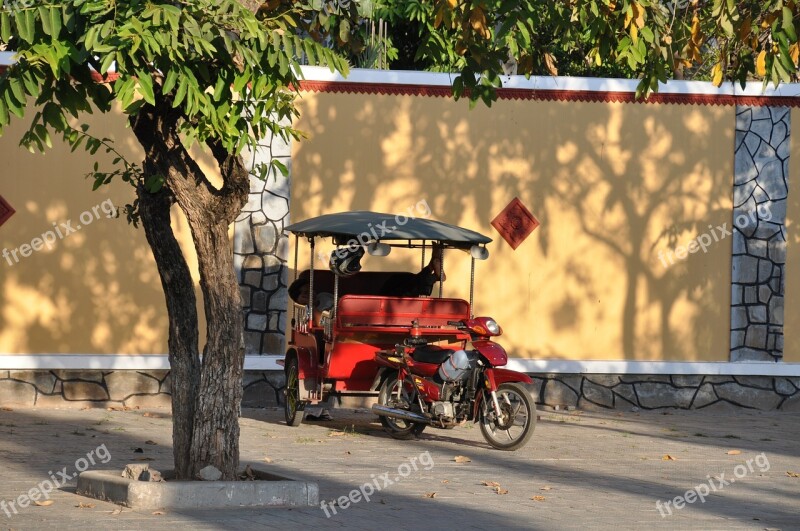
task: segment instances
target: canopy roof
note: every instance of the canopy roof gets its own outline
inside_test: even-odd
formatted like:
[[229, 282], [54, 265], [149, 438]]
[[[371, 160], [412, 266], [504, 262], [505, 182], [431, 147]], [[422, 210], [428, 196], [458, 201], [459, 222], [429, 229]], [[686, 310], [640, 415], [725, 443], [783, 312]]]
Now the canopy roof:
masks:
[[492, 239], [476, 232], [453, 225], [428, 219], [424, 219], [366, 211], [347, 212], [323, 215], [289, 225], [286, 230], [303, 237], [333, 237], [337, 243], [345, 243], [349, 240], [361, 236], [370, 240], [388, 241], [407, 240], [421, 240], [436, 241], [456, 247], [490, 243]]

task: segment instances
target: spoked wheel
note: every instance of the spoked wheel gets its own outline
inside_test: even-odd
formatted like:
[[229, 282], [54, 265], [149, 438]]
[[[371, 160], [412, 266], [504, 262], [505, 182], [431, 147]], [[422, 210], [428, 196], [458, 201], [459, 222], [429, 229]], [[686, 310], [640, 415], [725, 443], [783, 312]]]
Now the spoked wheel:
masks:
[[480, 421], [481, 432], [488, 443], [496, 449], [511, 451], [519, 449], [526, 444], [533, 434], [536, 422], [536, 415], [535, 404], [529, 392], [521, 385], [514, 383], [500, 384], [496, 393], [502, 415], [497, 417], [491, 397], [487, 392], [485, 396]]
[[[391, 408], [419, 412], [416, 396], [416, 389], [412, 380], [408, 378], [401, 382], [398, 381], [398, 373], [394, 371], [387, 374], [383, 381], [379, 392], [378, 403]], [[384, 416], [379, 416], [380, 421], [386, 430], [393, 438], [403, 440], [413, 439], [424, 431], [426, 424], [420, 423]]]
[[286, 366], [285, 372], [286, 376], [285, 399], [285, 417], [287, 425], [294, 427], [298, 426], [302, 423], [304, 414], [305, 404], [300, 401], [299, 394], [299, 389], [298, 364], [296, 359], [290, 359]]

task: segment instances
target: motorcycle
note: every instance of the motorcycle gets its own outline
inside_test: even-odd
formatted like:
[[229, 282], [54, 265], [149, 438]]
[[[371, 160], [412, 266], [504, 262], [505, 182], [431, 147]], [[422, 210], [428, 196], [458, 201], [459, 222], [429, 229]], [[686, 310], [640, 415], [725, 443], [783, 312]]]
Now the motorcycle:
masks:
[[446, 430], [473, 420], [477, 423], [485, 440], [496, 449], [512, 451], [523, 447], [532, 436], [537, 419], [534, 399], [523, 384], [532, 384], [531, 378], [523, 373], [502, 368], [508, 361], [506, 350], [491, 339], [502, 334], [502, 329], [492, 318], [478, 317], [447, 323], [468, 334], [471, 340], [463, 346], [472, 348], [450, 348], [429, 344], [420, 330], [419, 323], [414, 321], [408, 338], [393, 349], [375, 352], [375, 362], [382, 370], [378, 401], [372, 408], [385, 429], [394, 439], [414, 439], [428, 426]]

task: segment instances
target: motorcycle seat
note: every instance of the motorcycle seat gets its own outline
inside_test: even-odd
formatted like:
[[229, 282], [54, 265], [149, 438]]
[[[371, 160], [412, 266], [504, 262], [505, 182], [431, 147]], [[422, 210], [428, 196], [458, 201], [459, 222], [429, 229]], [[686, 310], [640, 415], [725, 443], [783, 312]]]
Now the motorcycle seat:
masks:
[[415, 361], [423, 363], [440, 364], [444, 362], [450, 355], [454, 353], [454, 350], [431, 345], [424, 345], [416, 348], [411, 355]]

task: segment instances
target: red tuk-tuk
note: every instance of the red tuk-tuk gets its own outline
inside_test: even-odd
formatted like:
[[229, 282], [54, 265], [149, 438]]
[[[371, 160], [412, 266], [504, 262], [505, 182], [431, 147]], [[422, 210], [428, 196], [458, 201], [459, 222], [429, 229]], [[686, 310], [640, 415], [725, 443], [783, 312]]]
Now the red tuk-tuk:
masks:
[[[391, 436], [402, 439], [418, 436], [426, 426], [450, 428], [472, 419], [479, 424], [487, 441], [497, 449], [514, 450], [525, 444], [532, 434], [536, 419], [535, 404], [524, 384], [533, 383], [526, 374], [499, 368], [507, 363], [506, 351], [491, 339], [503, 331], [492, 318], [472, 316], [475, 261], [487, 259], [490, 238], [465, 228], [426, 219], [362, 211], [324, 215], [290, 225], [287, 230], [295, 235], [295, 283], [306, 286], [302, 303], [292, 302], [290, 331], [284, 363], [286, 378], [285, 419], [289, 426], [299, 426], [307, 405], [324, 403], [332, 396], [378, 396], [378, 404], [372, 407]], [[340, 258], [367, 253], [373, 256], [385, 256], [394, 248], [421, 249], [423, 266], [428, 252], [438, 253], [430, 262], [438, 264], [438, 295], [395, 292], [390, 287], [414, 282], [421, 273], [361, 271], [357, 260], [345, 265], [352, 270], [344, 272]], [[470, 300], [441, 297], [445, 250], [463, 250], [471, 256]], [[331, 238], [334, 245], [329, 268], [314, 269], [316, 239]], [[310, 268], [301, 272], [297, 269], [298, 247], [301, 237], [308, 240], [311, 252]], [[322, 294], [327, 294], [328, 307], [316, 308]]]

